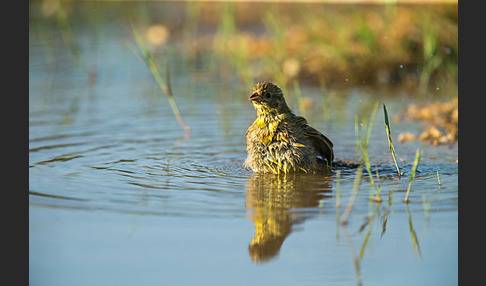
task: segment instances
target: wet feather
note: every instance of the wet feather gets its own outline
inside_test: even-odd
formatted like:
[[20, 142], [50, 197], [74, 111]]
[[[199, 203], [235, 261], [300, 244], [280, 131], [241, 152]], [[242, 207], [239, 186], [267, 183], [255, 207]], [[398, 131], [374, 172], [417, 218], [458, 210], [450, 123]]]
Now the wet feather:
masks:
[[292, 171], [315, 172], [323, 167], [319, 157], [326, 161], [327, 165], [331, 165], [334, 156], [333, 151], [333, 143], [323, 134], [309, 125], [304, 117], [296, 116], [290, 109], [287, 104], [280, 88], [272, 83], [263, 81], [256, 84], [252, 91], [250, 99], [257, 111], [257, 117], [246, 133], [248, 155], [243, 166], [255, 172], [265, 172], [278, 174], [282, 172], [287, 173]]

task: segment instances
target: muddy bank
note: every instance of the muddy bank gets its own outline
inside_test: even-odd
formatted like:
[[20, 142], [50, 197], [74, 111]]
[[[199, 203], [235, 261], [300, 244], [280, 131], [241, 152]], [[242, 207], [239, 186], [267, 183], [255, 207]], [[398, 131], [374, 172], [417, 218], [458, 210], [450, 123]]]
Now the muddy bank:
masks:
[[410, 120], [419, 121], [424, 123], [423, 131], [419, 134], [413, 134], [409, 132], [399, 134], [398, 138], [398, 142], [401, 143], [408, 141], [420, 140], [435, 145], [433, 146], [444, 145], [449, 147], [458, 142], [458, 99], [457, 97], [449, 101], [437, 101], [421, 106], [414, 104], [409, 105], [405, 112], [395, 117], [395, 121], [404, 120]]

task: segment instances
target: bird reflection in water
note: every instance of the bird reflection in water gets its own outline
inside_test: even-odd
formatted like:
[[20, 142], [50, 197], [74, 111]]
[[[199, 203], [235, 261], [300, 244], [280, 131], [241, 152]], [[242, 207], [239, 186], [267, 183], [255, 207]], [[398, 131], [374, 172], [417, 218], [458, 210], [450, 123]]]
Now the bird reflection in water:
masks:
[[276, 257], [284, 241], [291, 232], [294, 224], [301, 223], [313, 214], [307, 210], [298, 210], [302, 208], [313, 208], [317, 207], [326, 194], [332, 192], [332, 185], [328, 174], [312, 175], [314, 174], [299, 174], [291, 173], [275, 175], [271, 174], [260, 174], [254, 173], [252, 177], [248, 180], [246, 202], [247, 216], [255, 225], [255, 236], [251, 241], [249, 247], [249, 252], [251, 259], [255, 262], [266, 262]]

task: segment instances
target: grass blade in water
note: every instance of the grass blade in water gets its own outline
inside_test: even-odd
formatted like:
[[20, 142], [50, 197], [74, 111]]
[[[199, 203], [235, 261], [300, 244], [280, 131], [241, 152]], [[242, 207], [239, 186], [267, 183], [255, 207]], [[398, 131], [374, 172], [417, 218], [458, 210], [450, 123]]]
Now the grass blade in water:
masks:
[[340, 175], [341, 171], [337, 169], [336, 176], [336, 208], [339, 208], [340, 206]]
[[439, 174], [439, 170], [437, 170], [437, 176], [439, 189], [441, 186], [441, 182]]
[[406, 196], [404, 200], [407, 204], [409, 201], [409, 196], [411, 189], [412, 184], [414, 179], [417, 168], [419, 164], [420, 159], [423, 149], [423, 147], [417, 149], [415, 157], [414, 164], [412, 168], [410, 179], [407, 191]]
[[[179, 124], [185, 131], [185, 137], [190, 133], [190, 128], [183, 120], [179, 110], [175, 102], [170, 82], [170, 74], [167, 62], [165, 62], [166, 77], [166, 81], [163, 80], [157, 67], [153, 60], [151, 55], [144, 43], [140, 35], [133, 25], [132, 26], [133, 32], [135, 39], [142, 54], [142, 60], [146, 63], [161, 89], [167, 96], [171, 107], [176, 118]], [[132, 46], [132, 49], [135, 53], [135, 50]]]
[[409, 228], [412, 239], [413, 246], [414, 250], [414, 253], [417, 253], [417, 250], [421, 258], [422, 258], [422, 255], [418, 238], [413, 226], [412, 219], [408, 206], [407, 204], [406, 209], [406, 211], [408, 216]]
[[356, 172], [356, 175], [351, 196], [346, 207], [345, 211], [341, 217], [341, 219], [340, 219], [342, 224], [346, 224], [347, 217], [350, 213], [356, 196], [359, 189], [360, 182], [363, 170], [363, 166], [360, 166]]
[[[371, 131], [375, 116], [379, 103], [377, 102], [374, 106], [371, 112], [370, 117], [367, 124], [367, 134], [360, 136], [359, 133], [359, 127], [357, 116], [355, 116], [355, 131], [357, 148], [361, 151], [361, 155], [362, 159], [365, 163], [366, 169], [369, 175], [371, 187], [370, 192], [370, 199], [377, 202], [381, 202], [380, 192], [380, 188], [377, 187], [375, 183], [371, 169], [370, 159], [368, 153], [368, 147], [369, 139], [371, 135]], [[371, 193], [371, 189], [375, 191], [375, 196], [373, 197]]]
[[395, 152], [391, 137], [391, 130], [389, 124], [388, 116], [385, 104], [383, 104], [384, 116], [385, 120], [385, 124], [388, 142], [389, 144], [390, 151], [392, 155], [396, 168], [400, 177], [402, 174], [400, 171], [400, 169], [396, 159]]

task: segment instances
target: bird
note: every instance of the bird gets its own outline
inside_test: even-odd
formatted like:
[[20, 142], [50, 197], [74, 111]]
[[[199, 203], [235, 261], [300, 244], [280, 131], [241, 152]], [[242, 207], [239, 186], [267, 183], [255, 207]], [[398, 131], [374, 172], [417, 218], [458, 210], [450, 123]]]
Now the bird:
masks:
[[287, 174], [292, 172], [299, 173], [314, 173], [331, 168], [334, 157], [333, 144], [330, 139], [314, 128], [310, 126], [304, 117], [295, 115], [288, 106], [282, 91], [278, 86], [268, 81], [262, 81], [255, 84], [249, 98], [257, 112], [257, 116], [255, 120], [246, 131], [247, 146], [247, 157], [243, 164], [245, 168], [257, 173]]

